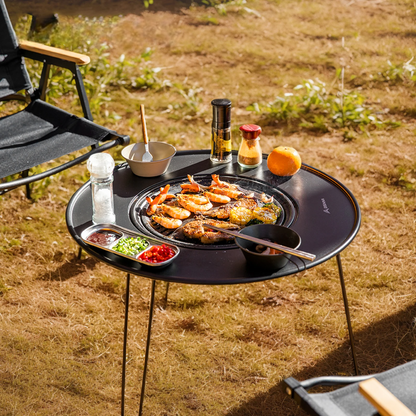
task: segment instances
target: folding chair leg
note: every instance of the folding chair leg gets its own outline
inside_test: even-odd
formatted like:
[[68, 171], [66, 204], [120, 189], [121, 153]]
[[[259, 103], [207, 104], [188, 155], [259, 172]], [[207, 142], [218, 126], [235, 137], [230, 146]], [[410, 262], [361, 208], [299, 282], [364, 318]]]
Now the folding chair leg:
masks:
[[41, 100], [45, 101], [46, 97], [47, 88], [48, 82], [51, 66], [50, 64], [44, 63], [39, 84], [39, 88], [38, 90], [39, 96]]
[[338, 269], [342, 292], [347, 323], [349, 334], [351, 348], [353, 360], [355, 373], [357, 375], [359, 375], [357, 362], [355, 350], [354, 339], [352, 328], [350, 315], [348, 302], [343, 272], [341, 261], [341, 257], [339, 253], [336, 257], [337, 261]]
[[[30, 184], [26, 184], [25, 186], [26, 190], [26, 195], [27, 199], [31, 200], [31, 191]], [[23, 172], [22, 175], [23, 178], [27, 178], [29, 175], [29, 171], [27, 170]]]

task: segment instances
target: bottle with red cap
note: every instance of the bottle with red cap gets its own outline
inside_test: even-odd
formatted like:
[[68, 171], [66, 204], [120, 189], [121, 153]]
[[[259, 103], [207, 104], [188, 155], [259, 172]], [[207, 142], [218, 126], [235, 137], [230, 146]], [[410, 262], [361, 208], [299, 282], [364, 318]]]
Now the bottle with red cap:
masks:
[[257, 125], [251, 124], [247, 124], [240, 127], [240, 131], [242, 132], [242, 142], [241, 142], [238, 154], [238, 163], [244, 168], [254, 168], [258, 166], [262, 163], [262, 150], [260, 145], [260, 141], [261, 127]]

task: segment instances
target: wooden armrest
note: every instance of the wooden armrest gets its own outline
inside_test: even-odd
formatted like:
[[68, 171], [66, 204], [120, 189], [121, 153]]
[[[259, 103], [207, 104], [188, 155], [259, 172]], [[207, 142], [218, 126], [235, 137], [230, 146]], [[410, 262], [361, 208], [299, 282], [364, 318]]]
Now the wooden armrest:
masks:
[[359, 383], [359, 391], [378, 411], [383, 416], [414, 416], [416, 415], [398, 399], [375, 378], [370, 379]]
[[53, 57], [72, 62], [76, 63], [78, 65], [82, 65], [89, 64], [90, 60], [89, 56], [77, 53], [54, 47], [47, 46], [36, 42], [22, 40], [20, 43], [20, 47], [21, 49]]

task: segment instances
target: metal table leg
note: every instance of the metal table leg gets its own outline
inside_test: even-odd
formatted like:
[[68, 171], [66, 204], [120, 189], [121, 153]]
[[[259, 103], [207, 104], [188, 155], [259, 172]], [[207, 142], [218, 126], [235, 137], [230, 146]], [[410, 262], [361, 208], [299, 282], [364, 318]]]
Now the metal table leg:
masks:
[[344, 304], [344, 306], [349, 334], [351, 348], [354, 366], [355, 374], [359, 375], [357, 362], [355, 350], [354, 340], [352, 328], [350, 315], [347, 296], [342, 266], [341, 261], [341, 257], [339, 253], [336, 257], [337, 261], [338, 268], [340, 281], [341, 285]]
[[166, 289], [164, 301], [164, 306], [165, 310], [167, 308], [168, 296], [169, 286], [169, 282], [167, 282], [166, 285]]
[[123, 349], [122, 372], [122, 380], [121, 403], [121, 416], [124, 416], [125, 412], [125, 390], [126, 372], [127, 350], [127, 341], [128, 319], [129, 304], [130, 280], [130, 274], [127, 274], [125, 300], [125, 313], [124, 330]]
[[154, 308], [155, 290], [155, 280], [152, 280], [151, 298], [150, 302], [149, 311], [149, 316], [148, 329], [146, 345], [145, 358], [143, 372], [142, 384], [140, 400], [139, 415], [140, 416], [142, 415], [143, 404], [144, 400], [145, 387], [148, 361], [150, 345], [152, 324]]

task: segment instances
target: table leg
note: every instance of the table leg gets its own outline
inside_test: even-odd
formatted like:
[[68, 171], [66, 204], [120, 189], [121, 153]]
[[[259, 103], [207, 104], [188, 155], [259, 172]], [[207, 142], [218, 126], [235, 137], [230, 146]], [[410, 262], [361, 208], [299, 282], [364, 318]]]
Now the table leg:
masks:
[[122, 372], [122, 380], [121, 403], [121, 416], [124, 416], [125, 412], [125, 390], [126, 372], [127, 350], [127, 339], [128, 321], [129, 301], [130, 295], [129, 297], [130, 287], [130, 275], [128, 272], [126, 281], [125, 306], [125, 313], [124, 330], [123, 349]]
[[150, 302], [149, 311], [149, 316], [148, 329], [146, 345], [145, 358], [143, 372], [142, 384], [140, 400], [139, 415], [140, 416], [142, 415], [143, 404], [144, 400], [145, 386], [148, 360], [149, 354], [152, 324], [153, 318], [154, 307], [155, 291], [155, 280], [152, 280], [151, 298]]
[[167, 282], [166, 285], [166, 289], [164, 301], [164, 307], [166, 310], [167, 306], [168, 298], [169, 286], [169, 282]]
[[354, 339], [352, 328], [350, 315], [347, 296], [342, 266], [341, 261], [341, 257], [339, 253], [336, 257], [337, 261], [338, 269], [342, 292], [347, 323], [349, 334], [351, 348], [353, 360], [355, 373], [357, 375], [359, 374], [358, 367], [355, 350]]

